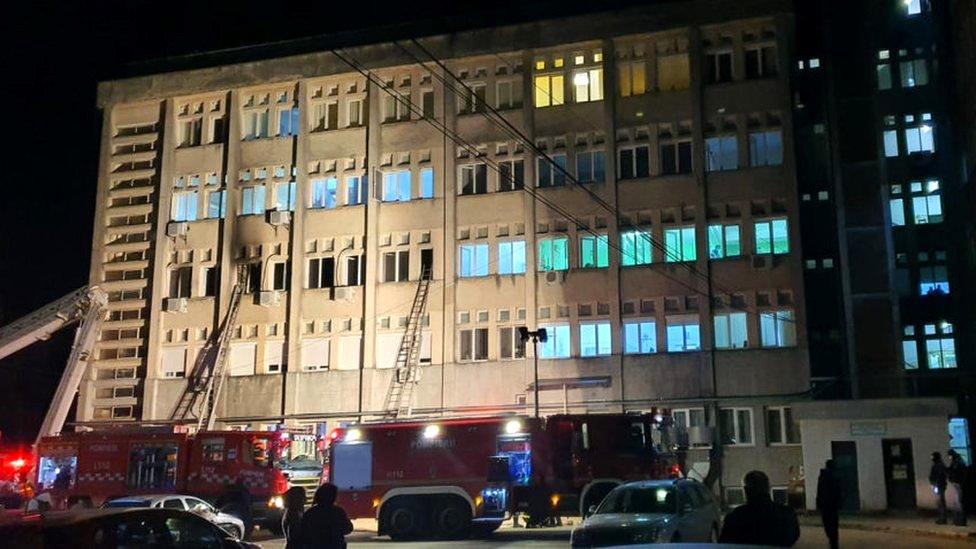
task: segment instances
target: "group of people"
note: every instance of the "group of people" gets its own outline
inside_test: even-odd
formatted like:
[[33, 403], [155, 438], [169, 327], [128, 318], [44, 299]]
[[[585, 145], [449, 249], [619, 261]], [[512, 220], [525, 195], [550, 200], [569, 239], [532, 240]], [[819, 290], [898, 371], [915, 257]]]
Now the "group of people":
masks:
[[296, 486], [289, 488], [285, 494], [285, 512], [282, 519], [282, 529], [286, 539], [286, 549], [344, 549], [346, 545], [345, 536], [353, 531], [353, 526], [345, 511], [335, 503], [338, 492], [337, 487], [329, 482], [319, 486], [314, 495], [312, 506], [307, 511], [304, 509], [306, 496], [304, 488]]
[[941, 454], [937, 452], [932, 452], [932, 464], [929, 476], [929, 481], [936, 495], [939, 515], [936, 524], [947, 524], [947, 509], [951, 506], [953, 517], [953, 524], [957, 526], [963, 526], [967, 525], [963, 502], [963, 486], [966, 468], [961, 456], [954, 450], [948, 450], [949, 462], [948, 467], [943, 461]]

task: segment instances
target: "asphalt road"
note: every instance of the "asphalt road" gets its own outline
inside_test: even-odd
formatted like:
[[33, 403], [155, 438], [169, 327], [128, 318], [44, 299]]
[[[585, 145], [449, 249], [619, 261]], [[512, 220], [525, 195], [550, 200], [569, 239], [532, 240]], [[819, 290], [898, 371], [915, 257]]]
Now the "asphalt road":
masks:
[[[570, 528], [536, 529], [531, 530], [504, 528], [494, 534], [491, 539], [470, 541], [395, 543], [386, 538], [378, 538], [368, 533], [358, 532], [348, 537], [350, 548], [385, 547], [393, 549], [454, 548], [470, 548], [474, 549], [531, 547], [536, 548], [567, 548]], [[917, 537], [881, 532], [843, 529], [840, 536], [840, 545], [846, 549], [873, 548], [896, 549], [926, 549], [930, 548], [947, 549], [973, 549], [976, 544], [967, 541], [929, 537]], [[823, 548], [828, 546], [821, 529], [813, 527], [801, 527], [801, 539], [794, 547], [805, 549]], [[284, 541], [280, 539], [259, 541], [264, 549], [280, 549], [284, 547]]]

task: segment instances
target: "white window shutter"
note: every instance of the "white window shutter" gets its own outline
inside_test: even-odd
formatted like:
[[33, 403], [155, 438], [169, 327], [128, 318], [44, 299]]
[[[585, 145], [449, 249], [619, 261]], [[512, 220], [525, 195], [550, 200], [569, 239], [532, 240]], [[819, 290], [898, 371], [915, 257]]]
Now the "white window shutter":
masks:
[[178, 377], [185, 374], [187, 347], [169, 347], [162, 349], [161, 358], [161, 372], [162, 377]]
[[232, 376], [240, 376], [253, 375], [255, 372], [256, 350], [256, 343], [245, 343], [232, 343], [230, 350], [230, 367], [229, 374]]

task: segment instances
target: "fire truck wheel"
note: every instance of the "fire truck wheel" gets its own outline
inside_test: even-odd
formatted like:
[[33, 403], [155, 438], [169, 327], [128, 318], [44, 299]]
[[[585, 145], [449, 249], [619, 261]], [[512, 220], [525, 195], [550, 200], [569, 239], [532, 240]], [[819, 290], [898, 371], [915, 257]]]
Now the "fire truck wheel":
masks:
[[389, 503], [390, 507], [386, 515], [387, 530], [394, 541], [415, 538], [425, 533], [426, 529], [423, 519], [423, 514], [419, 506], [408, 498], [395, 498]]
[[444, 539], [459, 539], [467, 537], [470, 533], [471, 521], [471, 514], [469, 506], [464, 501], [455, 501], [456, 497], [443, 501], [439, 502], [434, 509], [433, 520], [436, 537]]

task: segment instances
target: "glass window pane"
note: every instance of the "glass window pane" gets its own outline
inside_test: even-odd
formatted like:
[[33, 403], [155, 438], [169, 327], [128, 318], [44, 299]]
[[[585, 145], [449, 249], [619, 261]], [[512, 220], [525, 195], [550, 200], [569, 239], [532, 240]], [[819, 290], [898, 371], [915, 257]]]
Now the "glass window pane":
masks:
[[697, 257], [696, 244], [695, 227], [686, 227], [681, 230], [682, 250], [682, 255], [681, 259], [684, 261], [694, 261]]
[[785, 219], [772, 220], [773, 252], [778, 254], [787, 253], [789, 252], [789, 244], [787, 222]]
[[739, 256], [741, 252], [740, 244], [739, 229], [738, 225], [730, 225], [725, 227], [725, 256], [730, 257]]
[[580, 351], [582, 356], [594, 356], [597, 354], [596, 329], [596, 325], [590, 324], [580, 325]]
[[597, 341], [598, 345], [597, 352], [600, 355], [611, 355], [611, 326], [609, 322], [605, 322], [597, 325]]
[[913, 340], [904, 340], [902, 343], [902, 347], [904, 363], [904, 368], [912, 370], [919, 368], [918, 359], [918, 352], [917, 343]]
[[757, 254], [764, 254], [771, 253], [772, 249], [771, 243], [770, 226], [769, 222], [758, 222], [754, 224], [755, 230], [755, 246]]

